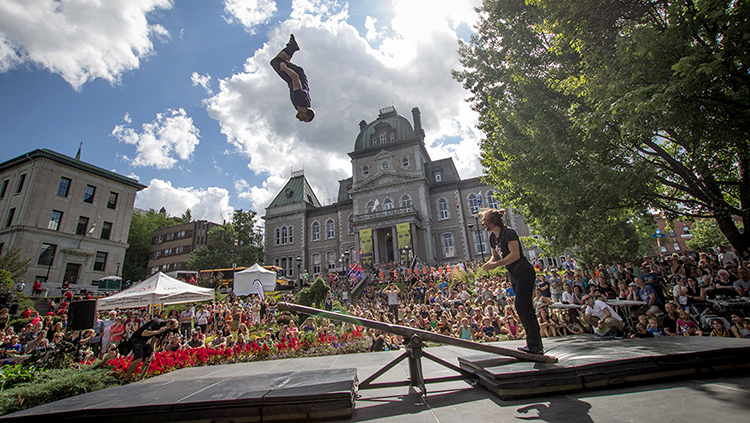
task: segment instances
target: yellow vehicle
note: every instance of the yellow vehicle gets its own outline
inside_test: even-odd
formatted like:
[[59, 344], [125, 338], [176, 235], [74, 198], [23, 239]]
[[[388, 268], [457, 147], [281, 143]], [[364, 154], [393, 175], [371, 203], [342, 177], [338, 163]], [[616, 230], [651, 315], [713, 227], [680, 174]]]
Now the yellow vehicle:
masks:
[[[235, 268], [209, 269], [200, 271], [200, 280], [203, 281], [214, 280], [222, 293], [227, 292], [234, 289], [234, 273], [247, 269], [247, 267], [237, 267]], [[284, 275], [284, 269], [277, 266], [272, 266], [261, 266], [264, 268], [275, 272], [276, 276], [276, 290], [290, 289], [294, 289], [294, 281], [287, 279]]]

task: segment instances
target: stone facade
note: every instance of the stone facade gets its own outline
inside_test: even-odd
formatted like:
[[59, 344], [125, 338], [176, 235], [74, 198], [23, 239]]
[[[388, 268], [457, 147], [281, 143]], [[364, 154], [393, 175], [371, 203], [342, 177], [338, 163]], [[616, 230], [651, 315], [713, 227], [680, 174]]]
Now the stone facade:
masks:
[[[381, 109], [377, 119], [370, 123], [362, 121], [353, 152], [349, 153], [352, 165], [352, 177], [339, 181], [337, 201], [330, 205], [321, 205], [302, 172], [296, 172], [265, 211], [265, 263], [285, 268], [287, 276], [296, 276], [306, 268], [312, 276], [323, 274], [327, 270], [340, 270], [348, 263], [371, 261], [375, 263], [400, 261], [416, 257], [418, 262], [432, 266], [487, 258], [489, 249], [487, 235], [482, 227], [478, 232], [476, 215], [480, 194], [483, 207], [503, 208], [493, 198], [494, 189], [477, 178], [461, 180], [452, 159], [432, 160], [426, 150], [419, 109], [412, 109], [413, 125], [392, 107]], [[506, 219], [508, 225], [516, 229], [522, 237], [530, 234], [521, 216], [508, 207]], [[408, 230], [410, 237], [407, 248], [399, 248], [397, 225], [409, 223]], [[362, 251], [369, 243], [365, 238], [371, 229], [372, 255]], [[532, 260], [538, 252], [532, 247], [524, 252]]]
[[64, 279], [76, 286], [89, 288], [101, 277], [119, 274], [124, 257], [136, 192], [146, 187], [137, 181], [47, 149], [39, 149], [0, 164], [0, 245], [3, 249], [20, 248], [23, 257], [31, 259], [29, 268], [24, 278], [29, 294], [33, 283], [37, 278], [51, 292], [60, 287]]

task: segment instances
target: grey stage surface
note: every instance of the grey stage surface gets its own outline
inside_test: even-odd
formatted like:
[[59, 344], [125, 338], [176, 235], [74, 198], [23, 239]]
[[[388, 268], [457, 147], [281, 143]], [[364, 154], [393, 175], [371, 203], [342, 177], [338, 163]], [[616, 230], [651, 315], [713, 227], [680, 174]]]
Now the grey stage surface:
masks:
[[[691, 421], [731, 423], [748, 421], [750, 407], [750, 376], [717, 376], [698, 374], [689, 379], [646, 385], [629, 385], [611, 389], [562, 395], [549, 395], [540, 399], [504, 401], [481, 387], [474, 387], [463, 381], [428, 384], [428, 403], [407, 387], [360, 390], [352, 417], [340, 421], [367, 422], [517, 422], [521, 419], [554, 422], [596, 422]], [[274, 375], [298, 371], [310, 371], [318, 373], [323, 381], [327, 376], [332, 380], [349, 378], [346, 372], [340, 374], [339, 369], [357, 368], [358, 379], [363, 380], [399, 355], [402, 351], [372, 353], [249, 363], [181, 370], [141, 382], [97, 392], [42, 406], [52, 410], [71, 409], [72, 402], [94, 404], [106, 398], [109, 407], [127, 406], [158, 384], [165, 396], [183, 395], [190, 384], [197, 391], [205, 391], [214, 376], [223, 375], [227, 379], [256, 381], [260, 385]], [[597, 341], [590, 337], [577, 337], [570, 339], [544, 340], [552, 355], [560, 343], [594, 344], [619, 350], [623, 356], [643, 354], [646, 347], [627, 341]], [[455, 347], [429, 347], [425, 351], [458, 365], [458, 357], [475, 357], [477, 352]], [[260, 421], [253, 413], [217, 407], [211, 417], [230, 417], [234, 421]], [[377, 380], [385, 382], [404, 380], [409, 375], [408, 362], [404, 361]], [[425, 377], [454, 376], [454, 372], [427, 360], [422, 360]], [[173, 421], [212, 421], [207, 415], [174, 415]], [[21, 413], [31, 419], [35, 414], [39, 421], [54, 421], [41, 416], [38, 407]], [[319, 392], [331, 391], [340, 400], [347, 390], [320, 387]], [[745, 342], [750, 348], [750, 341], [706, 338], [718, 347], [724, 341]], [[193, 375], [183, 376], [190, 370], [204, 372], [197, 380], [188, 381]], [[521, 346], [522, 342], [506, 342], [499, 344], [505, 347]], [[142, 423], [150, 420], [147, 414], [130, 421]], [[21, 412], [4, 417], [14, 421]], [[152, 401], [151, 406], [158, 411], [159, 401]], [[231, 397], [231, 384], [227, 384], [227, 397]], [[222, 398], [217, 397], [213, 401], [221, 402]], [[170, 405], [161, 401], [161, 407]], [[327, 419], [320, 413], [321, 420]]]

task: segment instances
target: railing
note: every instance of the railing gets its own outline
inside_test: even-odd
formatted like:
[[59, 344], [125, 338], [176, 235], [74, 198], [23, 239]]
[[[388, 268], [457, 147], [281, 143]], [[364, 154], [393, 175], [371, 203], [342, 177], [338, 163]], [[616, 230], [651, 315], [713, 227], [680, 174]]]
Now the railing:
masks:
[[373, 211], [373, 212], [356, 215], [354, 217], [354, 223], [362, 223], [370, 221], [399, 216], [415, 216], [419, 221], [423, 220], [421, 215], [412, 205], [407, 207], [403, 207], [384, 210]]

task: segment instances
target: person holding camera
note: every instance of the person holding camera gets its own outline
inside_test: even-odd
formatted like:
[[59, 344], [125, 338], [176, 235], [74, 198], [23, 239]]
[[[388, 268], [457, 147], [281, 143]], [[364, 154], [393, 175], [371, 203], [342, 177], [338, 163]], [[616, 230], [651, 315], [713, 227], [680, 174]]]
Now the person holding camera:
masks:
[[165, 321], [159, 318], [154, 318], [142, 326], [132, 334], [130, 339], [131, 343], [133, 360], [125, 376], [125, 381], [129, 382], [133, 374], [139, 363], [145, 360], [140, 376], [141, 380], [145, 374], [154, 355], [158, 342], [163, 338], [170, 333], [177, 333], [179, 322], [175, 319], [170, 319]]
[[399, 310], [400, 302], [399, 297], [400, 290], [395, 283], [389, 283], [383, 291], [387, 295], [388, 301], [388, 306], [389, 314], [393, 315], [394, 319], [394, 322], [398, 322], [399, 316]]

